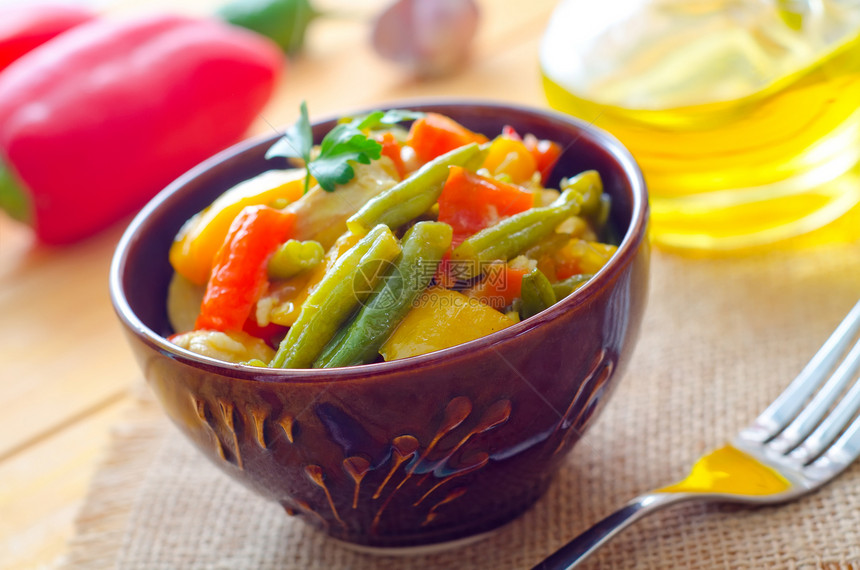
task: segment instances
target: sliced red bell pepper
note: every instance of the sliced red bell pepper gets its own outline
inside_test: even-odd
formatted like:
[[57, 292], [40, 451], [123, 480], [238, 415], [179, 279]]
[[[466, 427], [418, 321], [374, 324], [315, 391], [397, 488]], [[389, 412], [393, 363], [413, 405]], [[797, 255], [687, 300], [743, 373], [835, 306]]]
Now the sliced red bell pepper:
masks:
[[66, 243], [85, 237], [134, 211], [175, 178], [199, 162], [240, 139], [268, 101], [286, 59], [275, 43], [250, 31], [219, 22], [168, 15], [155, 15], [125, 19], [102, 18], [77, 26], [27, 54], [0, 75], [0, 206], [34, 226], [40, 240], [47, 243]]
[[522, 138], [516, 130], [510, 125], [503, 126], [501, 134], [504, 136], [517, 140], [522, 140]]
[[28, 3], [8, 6], [0, 8], [0, 72], [21, 56], [58, 35], [72, 28], [95, 18], [96, 14], [86, 7], [63, 4]]
[[529, 133], [522, 137], [511, 125], [505, 125], [502, 130], [502, 135], [512, 139], [522, 141], [526, 148], [531, 154], [535, 161], [537, 170], [541, 173], [542, 179], [542, 183], [545, 185], [563, 150], [557, 142], [545, 139], [539, 139], [533, 134]]
[[518, 186], [472, 173], [461, 167], [454, 166], [449, 169], [449, 174], [438, 201], [439, 207], [438, 220], [452, 226], [454, 233], [453, 243], [455, 247], [469, 236], [495, 223], [504, 218], [531, 208], [534, 200], [532, 193]]
[[267, 263], [275, 248], [289, 238], [296, 218], [294, 214], [264, 206], [259, 205], [245, 207], [234, 220], [224, 243], [216, 256], [214, 265], [201, 306], [201, 310], [195, 324], [195, 329], [209, 329], [223, 331], [240, 330], [244, 328], [254, 306], [265, 290], [267, 279]]
[[399, 176], [401, 180], [405, 178], [407, 174], [407, 170], [402, 157], [401, 150], [401, 145], [390, 131], [374, 138], [382, 145], [381, 154], [390, 158], [394, 164]]
[[468, 297], [477, 299], [481, 302], [496, 309], [501, 310], [509, 305], [516, 299], [520, 297], [523, 277], [529, 270], [521, 268], [513, 268], [506, 264], [498, 264], [489, 268], [484, 277], [479, 283], [465, 292]]
[[411, 124], [406, 143], [413, 148], [419, 161], [427, 162], [438, 156], [467, 144], [475, 142], [482, 144], [488, 141], [486, 136], [472, 131], [447, 116], [436, 113], [428, 113]]
[[562, 152], [562, 148], [557, 142], [544, 139], [539, 139], [531, 134], [527, 134], [523, 140], [526, 147], [531, 153], [535, 160], [537, 169], [541, 174], [543, 184], [546, 184]]
[[264, 326], [259, 325], [254, 314], [251, 314], [244, 324], [242, 330], [247, 333], [266, 342], [271, 347], [276, 349], [279, 344], [281, 339], [283, 339], [289, 327], [276, 324], [271, 322]]

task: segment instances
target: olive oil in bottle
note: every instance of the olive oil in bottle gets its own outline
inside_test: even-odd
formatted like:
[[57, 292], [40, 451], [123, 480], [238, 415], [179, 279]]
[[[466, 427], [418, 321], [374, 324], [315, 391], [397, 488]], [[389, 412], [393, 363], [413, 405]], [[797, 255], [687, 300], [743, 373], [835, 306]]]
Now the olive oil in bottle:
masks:
[[819, 242], [860, 238], [860, 2], [832, 0], [607, 0], [597, 3], [586, 0], [564, 0], [557, 7], [544, 36], [540, 56], [545, 91], [550, 105], [608, 130], [630, 149], [645, 174], [652, 202], [652, 240], [669, 248], [692, 250], [736, 250], [769, 245], [800, 236]]

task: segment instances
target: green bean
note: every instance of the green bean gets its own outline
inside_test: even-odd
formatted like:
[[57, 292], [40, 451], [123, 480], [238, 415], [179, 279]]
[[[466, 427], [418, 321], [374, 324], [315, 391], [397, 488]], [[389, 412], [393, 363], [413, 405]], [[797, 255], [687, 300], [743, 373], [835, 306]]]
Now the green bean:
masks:
[[602, 194], [600, 197], [600, 205], [598, 210], [590, 219], [596, 231], [600, 232], [601, 231], [608, 227], [608, 223], [611, 206], [611, 201], [610, 196], [606, 194]]
[[424, 221], [416, 224], [408, 230], [401, 241], [402, 251], [391, 273], [383, 280], [378, 283], [372, 294], [346, 329], [343, 335], [338, 334], [315, 362], [313, 366], [327, 368], [362, 364], [374, 361], [381, 347], [412, 307], [415, 301], [426, 289], [433, 277], [440, 260], [450, 246], [453, 233], [451, 226], [445, 223]]
[[576, 194], [581, 206], [580, 215], [589, 221], [593, 229], [599, 233], [606, 229], [610, 208], [610, 197], [603, 192], [602, 181], [598, 172], [593, 170], [582, 172], [574, 178], [564, 180], [561, 186], [562, 190], [572, 189]]
[[457, 264], [457, 274], [467, 279], [479, 274], [492, 261], [507, 261], [549, 236], [559, 224], [569, 217], [578, 214], [580, 207], [571, 190], [567, 190], [550, 206], [529, 209], [502, 220], [494, 225], [484, 229], [469, 237], [453, 250], [451, 260]]
[[[561, 184], [562, 189], [572, 188], [579, 196], [580, 215], [590, 222], [592, 228], [599, 233], [603, 232], [607, 227], [606, 223], [609, 219], [610, 200], [609, 195], [603, 192], [603, 182], [596, 170], [587, 170]], [[610, 236], [604, 236], [600, 241], [607, 241]]]
[[469, 237], [452, 252], [451, 259], [458, 263], [457, 272], [464, 278], [470, 278], [480, 273], [489, 262], [510, 259], [549, 237], [557, 226], [567, 218], [580, 214], [585, 198], [600, 193], [602, 186], [599, 174], [595, 170], [586, 171], [567, 181], [563, 191], [559, 197], [548, 206], [530, 209], [505, 219]]
[[381, 223], [395, 229], [427, 211], [437, 202], [445, 183], [450, 166], [462, 166], [471, 170], [477, 169], [483, 161], [487, 151], [485, 147], [473, 143], [455, 149], [432, 160], [404, 180], [367, 201], [362, 208], [347, 220], [347, 227], [353, 234], [362, 235], [375, 226]]
[[581, 215], [584, 217], [593, 218], [599, 215], [602, 208], [602, 201], [603, 189], [601, 177], [597, 171], [593, 170], [589, 170], [583, 172], [572, 178], [564, 180], [560, 188], [563, 192], [569, 189], [573, 191], [581, 207]]
[[290, 239], [278, 247], [270, 259], [267, 268], [269, 276], [275, 279], [287, 279], [305, 270], [316, 266], [324, 260], [325, 250], [319, 242], [311, 240], [301, 241]]
[[303, 304], [298, 317], [279, 347], [270, 366], [281, 368], [307, 368], [311, 365], [342, 324], [355, 309], [370, 293], [381, 275], [383, 268], [400, 253], [401, 248], [396, 238], [388, 227], [379, 224], [339, 258], [332, 268], [311, 292]]
[[544, 257], [553, 254], [569, 243], [571, 239], [571, 235], [566, 233], [555, 233], [550, 235], [533, 246], [522, 252], [528, 259], [539, 260]]
[[522, 303], [519, 311], [521, 319], [526, 319], [536, 314], [553, 305], [556, 301], [556, 297], [552, 285], [548, 279], [539, 269], [536, 268], [522, 277], [521, 294]]
[[593, 275], [589, 274], [576, 274], [567, 278], [552, 285], [555, 295], [558, 300], [562, 299], [570, 294], [586, 283]]

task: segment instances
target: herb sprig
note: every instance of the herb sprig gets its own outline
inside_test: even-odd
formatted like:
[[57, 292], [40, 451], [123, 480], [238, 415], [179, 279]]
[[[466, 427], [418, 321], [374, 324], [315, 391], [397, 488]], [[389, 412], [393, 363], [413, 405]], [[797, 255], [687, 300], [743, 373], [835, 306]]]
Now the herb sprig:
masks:
[[341, 122], [325, 135], [320, 144], [317, 156], [313, 156], [313, 134], [309, 119], [306, 102], [300, 104], [300, 117], [267, 151], [266, 158], [276, 157], [299, 158], [304, 161], [306, 172], [304, 192], [308, 191], [311, 177], [313, 177], [324, 191], [333, 192], [336, 186], [348, 183], [356, 175], [351, 162], [366, 164], [381, 157], [382, 144], [366, 135], [365, 131], [392, 126], [403, 121], [416, 119], [424, 114], [417, 112], [397, 109], [385, 111], [374, 111], [366, 115]]

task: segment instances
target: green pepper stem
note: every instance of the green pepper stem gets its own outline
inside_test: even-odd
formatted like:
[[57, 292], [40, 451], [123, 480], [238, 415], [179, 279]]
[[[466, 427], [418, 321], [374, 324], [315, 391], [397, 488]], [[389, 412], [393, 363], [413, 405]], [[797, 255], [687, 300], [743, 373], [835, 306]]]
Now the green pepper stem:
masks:
[[315, 9], [308, 0], [231, 0], [217, 9], [216, 14], [220, 19], [234, 25], [246, 28], [271, 39], [286, 53], [292, 57], [302, 51], [308, 26], [315, 19], [324, 14]]
[[0, 157], [0, 209], [4, 210], [14, 219], [27, 223], [32, 222], [32, 204], [28, 194], [23, 185], [17, 179], [10, 168], [5, 163]]

